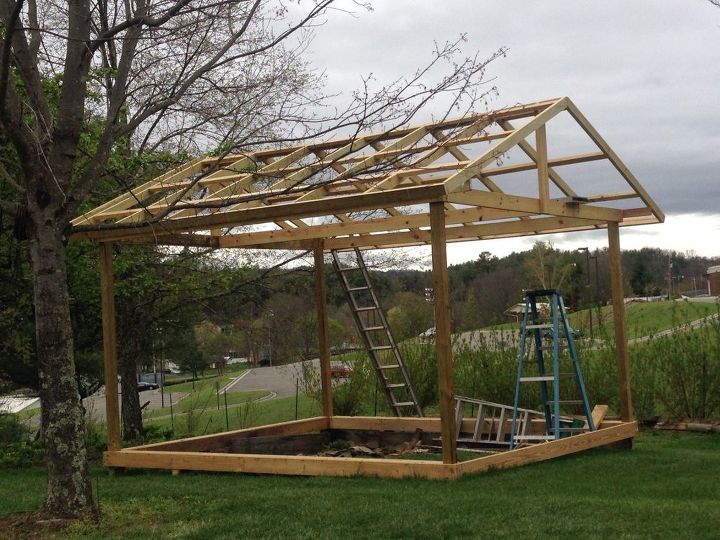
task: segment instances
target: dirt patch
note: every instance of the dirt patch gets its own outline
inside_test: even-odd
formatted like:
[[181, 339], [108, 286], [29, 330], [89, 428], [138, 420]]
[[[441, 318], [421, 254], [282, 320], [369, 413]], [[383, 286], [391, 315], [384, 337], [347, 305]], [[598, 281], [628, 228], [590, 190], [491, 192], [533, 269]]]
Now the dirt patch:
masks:
[[0, 539], [37, 539], [56, 538], [66, 530], [69, 526], [77, 521], [73, 519], [64, 519], [49, 516], [42, 511], [36, 511], [27, 513], [13, 514], [0, 519]]

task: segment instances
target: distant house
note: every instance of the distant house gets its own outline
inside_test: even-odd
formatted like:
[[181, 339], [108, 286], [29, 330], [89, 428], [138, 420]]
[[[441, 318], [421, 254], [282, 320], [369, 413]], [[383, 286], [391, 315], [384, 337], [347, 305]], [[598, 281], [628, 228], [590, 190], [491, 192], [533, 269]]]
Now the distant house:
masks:
[[708, 294], [711, 296], [720, 296], [720, 265], [715, 266], [708, 267], [706, 274], [708, 285]]
[[[504, 315], [518, 322], [523, 317], [525, 309], [525, 304], [523, 301], [522, 303], [518, 303], [510, 307], [505, 310]], [[544, 315], [550, 313], [550, 304], [546, 303], [538, 302], [537, 305], [539, 315]]]

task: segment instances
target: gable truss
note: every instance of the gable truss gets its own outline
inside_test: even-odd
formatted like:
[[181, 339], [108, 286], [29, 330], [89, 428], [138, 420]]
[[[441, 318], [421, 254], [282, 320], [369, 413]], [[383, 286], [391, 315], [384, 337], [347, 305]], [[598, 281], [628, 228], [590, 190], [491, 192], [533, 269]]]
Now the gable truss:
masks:
[[[325, 249], [374, 248], [430, 244], [428, 203], [444, 202], [447, 241], [462, 241], [601, 228], [612, 222], [622, 226], [662, 222], [665, 216], [639, 182], [569, 98], [559, 98], [466, 117], [339, 140], [227, 156], [199, 158], [138, 187], [73, 220], [73, 237], [109, 241], [225, 247], [255, 247], [306, 249], [317, 239], [325, 239]], [[548, 151], [548, 123], [563, 112], [569, 115], [596, 148], [587, 153], [551, 156]], [[581, 189], [559, 172], [563, 167], [599, 161], [608, 161], [627, 189], [606, 193], [595, 185]], [[516, 161], [504, 163], [509, 154]], [[528, 181], [528, 171], [537, 173]]]

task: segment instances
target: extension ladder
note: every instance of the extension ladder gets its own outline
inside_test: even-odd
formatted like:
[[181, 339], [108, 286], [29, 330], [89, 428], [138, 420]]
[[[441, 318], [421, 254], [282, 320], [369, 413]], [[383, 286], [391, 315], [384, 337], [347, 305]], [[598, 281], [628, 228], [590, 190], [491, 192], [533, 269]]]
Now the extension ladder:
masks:
[[[562, 297], [556, 289], [526, 290], [525, 306], [520, 338], [515, 392], [512, 418], [510, 444], [511, 450], [518, 444], [552, 440], [588, 430], [595, 431], [590, 407], [579, 363], [573, 332], [569, 325]], [[522, 386], [527, 383], [539, 383], [547, 432], [543, 435], [521, 433], [517, 431], [520, 411], [519, 404]], [[570, 419], [561, 417], [561, 407], [581, 405], [586, 421], [582, 428]], [[561, 399], [561, 380], [569, 376], [574, 378], [579, 394], [580, 400]], [[525, 373], [526, 353], [530, 348], [527, 343], [529, 337], [533, 339], [536, 371], [531, 375]], [[572, 369], [570, 373], [561, 373], [561, 350], [568, 353]], [[537, 298], [548, 298], [550, 319], [546, 321], [547, 313], [540, 315]], [[551, 372], [545, 370], [546, 351], [552, 362]]]
[[[512, 406], [495, 403], [475, 398], [460, 396], [455, 396], [456, 404], [455, 408], [456, 420], [456, 439], [458, 443], [477, 443], [486, 445], [503, 446], [511, 444], [511, 428], [507, 424], [512, 420], [514, 408]], [[516, 427], [518, 436], [526, 436], [533, 420], [544, 417], [542, 412], [529, 409], [517, 408]], [[477, 411], [472, 431], [469, 436], [463, 436], [463, 420], [466, 405], [477, 406]]]
[[348, 300], [354, 321], [378, 378], [382, 389], [395, 416], [424, 416], [410, 382], [403, 360], [377, 296], [370, 280], [369, 274], [360, 250], [354, 248], [355, 266], [343, 266], [340, 261], [339, 254], [336, 250], [332, 250], [333, 266]]

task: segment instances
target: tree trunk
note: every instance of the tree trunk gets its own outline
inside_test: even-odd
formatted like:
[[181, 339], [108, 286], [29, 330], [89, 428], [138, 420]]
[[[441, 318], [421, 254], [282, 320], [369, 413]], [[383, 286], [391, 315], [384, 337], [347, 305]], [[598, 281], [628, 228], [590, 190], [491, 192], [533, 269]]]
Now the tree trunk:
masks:
[[65, 247], [60, 226], [50, 208], [34, 211], [30, 251], [33, 271], [39, 387], [42, 406], [41, 422], [46, 452], [48, 483], [45, 510], [52, 515], [67, 517], [78, 517], [96, 512], [92, 493], [85, 437], [85, 413], [80, 399], [75, 373], [73, 341], [65, 260]]
[[123, 441], [131, 441], [139, 439], [143, 436], [144, 430], [142, 420], [142, 413], [137, 384], [137, 369], [136, 360], [138, 356], [120, 353], [119, 366], [121, 381], [121, 389], [122, 397], [121, 401], [123, 425]]

